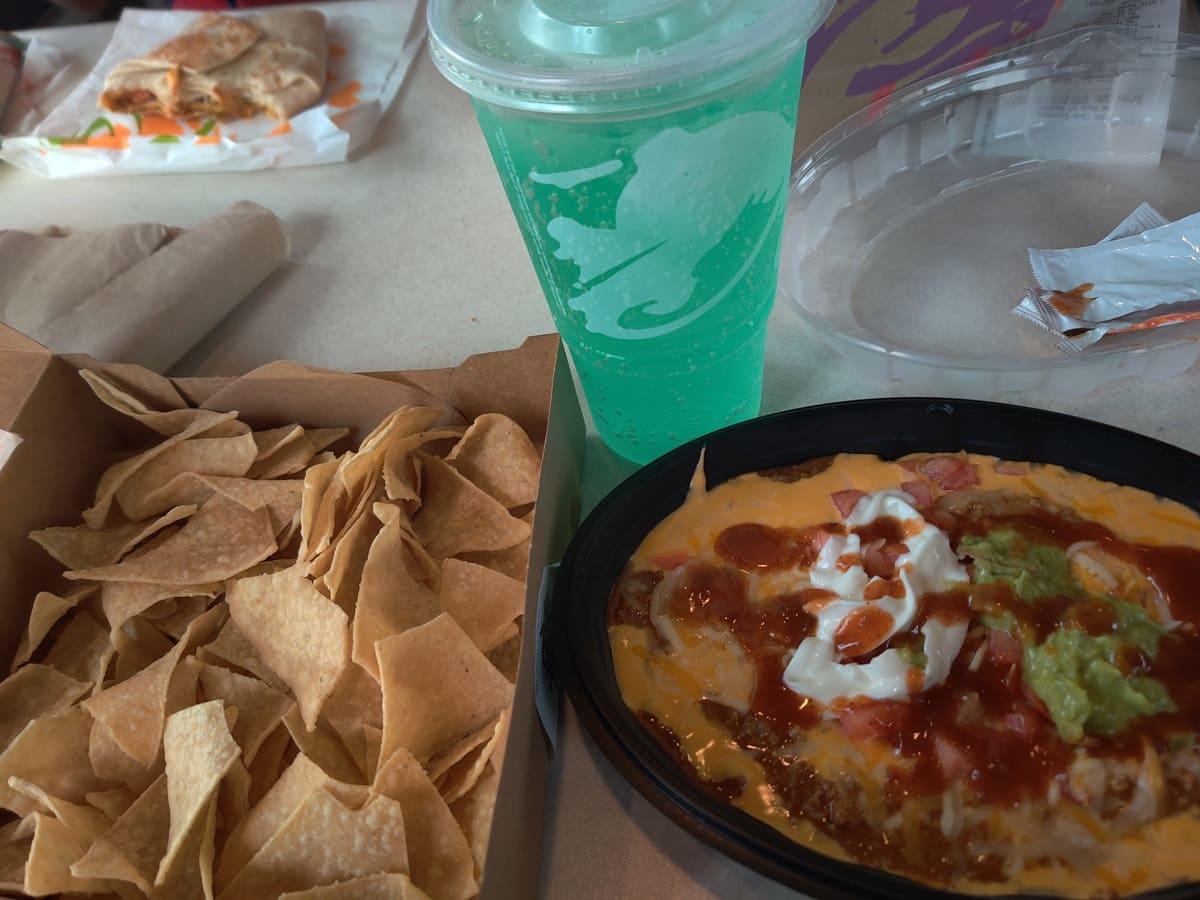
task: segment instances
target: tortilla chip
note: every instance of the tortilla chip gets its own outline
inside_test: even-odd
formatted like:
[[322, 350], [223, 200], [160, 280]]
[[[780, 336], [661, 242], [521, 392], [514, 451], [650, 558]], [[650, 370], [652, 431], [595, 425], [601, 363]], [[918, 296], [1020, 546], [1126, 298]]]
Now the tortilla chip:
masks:
[[254, 462], [261, 462], [280, 450], [285, 445], [300, 438], [305, 432], [303, 427], [299, 425], [290, 425], [262, 431], [256, 431], [252, 433], [257, 450]]
[[413, 455], [410, 449], [403, 447], [392, 447], [385, 456], [383, 464], [383, 474], [386, 496], [390, 500], [420, 505], [421, 467], [419, 458]]
[[495, 648], [487, 654], [488, 659], [509, 682], [515, 683], [518, 674], [522, 650], [522, 636], [519, 632]]
[[200, 649], [197, 655], [202, 661], [224, 664], [244, 673], [251, 674], [280, 691], [287, 691], [288, 687], [265, 663], [255, 647], [244, 635], [233, 620], [229, 619], [225, 623], [215, 639]]
[[284, 477], [302, 471], [311, 464], [316, 452], [311, 440], [302, 432], [299, 436], [282, 445], [274, 453], [255, 462], [247, 473], [248, 477], [259, 479], [274, 479]]
[[525, 585], [521, 582], [476, 564], [448, 558], [443, 565], [441, 588], [441, 607], [453, 617], [478, 647], [486, 653], [500, 644], [516, 619], [523, 613], [525, 602]]
[[239, 758], [233, 765], [219, 786], [217, 810], [225, 830], [232, 830], [235, 824], [245, 817], [250, 808], [249, 793], [252, 775]]
[[382, 678], [384, 723], [381, 758], [388, 759], [398, 748], [405, 747], [419, 760], [425, 760], [460, 736], [480, 729], [495, 718], [512, 703], [513, 687], [490, 663], [449, 615], [443, 614], [426, 624], [383, 640], [376, 646]]
[[145, 612], [165, 600], [181, 597], [201, 597], [209, 600], [214, 599], [224, 591], [224, 582], [218, 581], [193, 585], [168, 585], [152, 583], [136, 583], [117, 581], [103, 583], [101, 590], [101, 606], [113, 634], [129, 620]]
[[506, 550], [459, 553], [455, 556], [460, 559], [478, 564], [523, 582], [527, 582], [531, 541], [526, 540], [519, 544]]
[[71, 864], [85, 854], [85, 848], [68, 825], [51, 816], [35, 812], [33, 816], [35, 832], [25, 867], [23, 891], [30, 896], [42, 896], [64, 892], [106, 892], [109, 886], [103, 881], [76, 878], [71, 872]]
[[200, 505], [215, 494], [221, 494], [248, 509], [267, 508], [275, 533], [282, 532], [290, 523], [300, 507], [303, 484], [295, 480], [279, 481], [209, 475], [187, 472], [179, 475], [147, 497], [147, 505], [157, 509], [180, 503]]
[[10, 777], [9, 787], [38, 803], [41, 812], [47, 812], [66, 825], [77, 842], [86, 849], [99, 834], [108, 830], [112, 823], [110, 819], [98, 810], [85, 803], [75, 804], [48, 793], [36, 785], [18, 777]]
[[91, 689], [90, 683], [77, 681], [46, 665], [28, 664], [0, 683], [0, 747], [6, 747], [29, 723], [42, 716], [55, 714], [67, 708]]
[[497, 732], [499, 720], [497, 719], [474, 731], [464, 735], [437, 752], [426, 762], [425, 767], [431, 780], [436, 783], [443, 779], [452, 768], [492, 741]]
[[33, 818], [14, 821], [0, 827], [0, 891], [23, 892], [25, 867], [32, 844]]
[[400, 748], [382, 765], [373, 782], [372, 793], [386, 796], [400, 803], [403, 813], [412, 882], [427, 893], [442, 900], [465, 900], [477, 892], [471, 851], [466, 839], [444, 800], [417, 761], [407, 750]]
[[229, 732], [222, 701], [211, 701], [182, 710], [168, 718], [163, 737], [164, 753], [171, 821], [167, 850], [159, 866], [155, 884], [161, 887], [184, 846], [185, 839], [203, 817], [209, 814], [210, 807], [221, 781], [239, 759], [241, 751]]
[[296, 473], [315, 463], [323, 461], [317, 458], [322, 450], [349, 434], [348, 428], [328, 428], [322, 429], [301, 430], [300, 435], [280, 444], [276, 450], [267, 456], [260, 456], [248, 474], [251, 478], [268, 479], [278, 478]]
[[165, 655], [132, 677], [109, 687], [88, 699], [83, 705], [96, 721], [103, 724], [123, 751], [142, 766], [151, 766], [157, 757], [166, 717], [167, 695], [171, 677], [187, 646], [181, 642]]
[[331, 428], [324, 428], [306, 429], [305, 435], [313, 445], [316, 452], [320, 453], [350, 434], [350, 429], [345, 427], [333, 427]]
[[471, 482], [440, 458], [421, 454], [425, 481], [422, 505], [413, 522], [415, 531], [422, 544], [436, 560], [466, 552], [505, 550], [528, 539], [531, 531], [528, 524], [510, 515], [506, 508]]
[[170, 815], [166, 775], [160, 775], [107, 831], [96, 840], [83, 856], [70, 868], [77, 877], [103, 878], [130, 882], [147, 895], [151, 893], [159, 864], [167, 849], [170, 825]]
[[[143, 766], [152, 765], [157, 758], [170, 703], [169, 690], [172, 686], [172, 677], [182, 657], [196, 644], [206, 639], [222, 620], [224, 613], [220, 607], [215, 607], [191, 623], [184, 638], [162, 657], [129, 679], [114, 685], [92, 696], [83, 705], [94, 718], [105, 725], [123, 751]], [[176, 690], [186, 694], [177, 681]], [[194, 700], [194, 679], [191, 696]], [[189, 678], [196, 678], [193, 670]]]
[[280, 900], [429, 900], [429, 896], [416, 887], [406, 874], [379, 874], [350, 880], [326, 886], [281, 895]]
[[[164, 436], [173, 436], [187, 429], [208, 423], [210, 435], [218, 432], [235, 434], [248, 429], [241, 422], [231, 421], [231, 414], [199, 409], [184, 408], [165, 411], [151, 410], [144, 402], [113, 384], [97, 373], [90, 370], [80, 370], [80, 375], [103, 403], [116, 411], [133, 419]], [[214, 426], [229, 422], [228, 426], [219, 429]]]
[[120, 787], [108, 790], [88, 792], [85, 796], [87, 803], [107, 816], [111, 822], [114, 822], [124, 814], [137, 798], [138, 794], [125, 787]]
[[236, 411], [198, 418], [179, 432], [140, 454], [115, 464], [105, 471], [99, 481], [93, 506], [83, 512], [83, 519], [90, 527], [98, 529], [104, 526], [117, 491], [131, 476], [158, 456], [189, 438], [236, 419]]
[[301, 530], [302, 538], [299, 559], [306, 560], [310, 558], [309, 549], [325, 536], [316, 532], [318, 519], [326, 494], [331, 490], [338, 467], [337, 459], [310, 466], [305, 473], [301, 506]]
[[486, 742], [474, 748], [451, 766], [439, 777], [434, 779], [439, 791], [447, 803], [453, 802], [466, 794], [480, 778], [489, 763], [495, 762], [498, 769], [500, 761], [495, 756], [508, 732], [507, 710], [502, 716]]
[[335, 546], [329, 571], [324, 575], [330, 599], [352, 616], [359, 592], [363, 570], [371, 547], [381, 529], [381, 524], [375, 516], [362, 516]]
[[52, 666], [75, 680], [97, 684], [101, 682], [113, 652], [113, 646], [107, 630], [86, 611], [77, 611], [42, 660], [43, 664]]
[[428, 443], [460, 437], [463, 431], [460, 427], [428, 430], [391, 440], [382, 459], [382, 473], [388, 499], [420, 504], [421, 475], [422, 471], [419, 459], [413, 455], [416, 450]]
[[40, 592], [35, 596], [26, 628], [21, 637], [10, 671], [14, 671], [30, 659], [50, 631], [66, 612], [75, 607], [79, 602], [95, 593], [97, 585], [85, 585], [62, 597], [48, 592]]
[[116, 562], [137, 545], [162, 529], [195, 513], [197, 506], [174, 506], [154, 521], [136, 521], [110, 525], [102, 529], [94, 529], [86, 525], [67, 527], [54, 527], [32, 532], [29, 537], [37, 543], [51, 556], [69, 569], [85, 569], [108, 565]]
[[368, 724], [364, 724], [363, 729], [367, 767], [366, 772], [369, 783], [374, 781], [380, 760], [380, 753], [382, 742], [382, 728]]
[[144, 791], [162, 772], [162, 760], [158, 758], [150, 765], [143, 765], [132, 758], [122, 749], [106, 725], [98, 721], [92, 721], [88, 747], [88, 755], [92, 770], [99, 779], [106, 783], [115, 783], [124, 785], [135, 794]]
[[309, 730], [301, 718], [298, 708], [293, 708], [284, 718], [284, 723], [293, 740], [304, 755], [317, 765], [332, 779], [349, 784], [365, 784], [365, 774], [350, 749], [324, 716], [320, 716], [316, 728]]
[[280, 829], [287, 819], [296, 811], [306, 798], [327, 782], [327, 776], [322, 769], [302, 754], [296, 758], [267, 793], [233, 829], [224, 844], [217, 872], [217, 886], [221, 891], [228, 884]]
[[499, 774], [497, 769], [489, 763], [473, 788], [460, 799], [450, 804], [451, 811], [460, 825], [471, 848], [475, 863], [476, 879], [481, 879], [485, 864], [499, 784]]
[[134, 520], [143, 519], [171, 505], [168, 499], [165, 505], [158, 505], [149, 498], [182, 473], [195, 473], [205, 475], [244, 476], [254, 461], [256, 447], [252, 434], [246, 433], [235, 437], [197, 437], [175, 444], [142, 466], [125, 480], [116, 493], [116, 501], [126, 516]]
[[[198, 617], [208, 609], [212, 598], [201, 596], [187, 596], [164, 601], [173, 607], [169, 614], [152, 620], [154, 627], [175, 640], [181, 639], [187, 628]], [[159, 603], [155, 608], [163, 604]], [[149, 610], [146, 617], [149, 618]]]
[[251, 807], [257, 805], [279, 778], [286, 765], [285, 755], [294, 748], [290, 733], [282, 723], [265, 738], [251, 762], [247, 764], [251, 777], [251, 784], [248, 799]]
[[378, 797], [359, 810], [348, 809], [324, 789], [310, 794], [278, 831], [244, 867], [220, 894], [221, 900], [257, 900], [285, 892], [326, 885], [366, 875], [391, 872], [407, 873], [408, 866], [402, 812], [399, 804], [386, 797]]
[[297, 567], [279, 573], [238, 580], [230, 586], [227, 599], [232, 619], [254, 646], [265, 663], [294, 693], [307, 728], [313, 729], [324, 701], [332, 693], [349, 657], [349, 634], [347, 613], [318, 593]]
[[410, 573], [410, 554], [403, 532], [402, 520], [398, 516], [381, 530], [371, 547], [363, 570], [353, 624], [353, 660], [378, 680], [380, 673], [375, 654], [376, 644], [386, 638], [428, 622], [441, 612], [437, 593], [414, 579]]
[[359, 769], [365, 774], [369, 774], [367, 746], [363, 731], [364, 723], [378, 728], [382, 728], [382, 695], [378, 684], [370, 674], [360, 666], [352, 663], [345, 668], [332, 695], [326, 702], [322, 714], [350, 752]]
[[447, 456], [446, 460], [461, 473], [507, 508], [512, 508], [535, 502], [540, 472], [540, 454], [522, 428], [506, 416], [490, 413], [478, 417]]
[[263, 741], [280, 723], [284, 715], [295, 705], [290, 697], [255, 678], [242, 675], [222, 667], [201, 664], [199, 675], [200, 686], [206, 700], [221, 700], [238, 710], [238, 718], [233, 730], [233, 737], [241, 749], [242, 755], [247, 763], [252, 761]]
[[267, 794], [233, 830], [224, 844], [218, 876], [218, 885], [223, 889], [279, 830], [284, 823], [315, 790], [324, 789], [333, 795], [342, 805], [354, 810], [360, 809], [369, 800], [369, 789], [364, 785], [349, 785], [329, 778], [323, 770], [304, 755], [300, 753]]
[[74, 803], [86, 802], [85, 793], [108, 787], [93, 772], [88, 756], [91, 719], [84, 710], [77, 706], [59, 713], [39, 718], [28, 724], [0, 754], [0, 806], [23, 816], [33, 811], [37, 804], [8, 786], [8, 779], [15, 776], [35, 784], [50, 794]]
[[214, 842], [217, 800], [215, 796], [208, 801], [204, 811], [196, 819], [185, 835], [179, 851], [171, 858], [165, 872], [160, 869], [159, 878], [151, 895], [152, 900], [213, 900], [213, 876]]
[[208, 500], [176, 535], [145, 555], [114, 565], [65, 573], [67, 578], [161, 584], [192, 585], [231, 578], [274, 553], [276, 544], [269, 514], [265, 509], [248, 510], [239, 504], [222, 496], [215, 496]]
[[116, 681], [123, 682], [137, 674], [170, 652], [175, 643], [142, 617], [134, 617], [123, 624], [121, 628], [112, 633], [111, 637], [117, 654]]

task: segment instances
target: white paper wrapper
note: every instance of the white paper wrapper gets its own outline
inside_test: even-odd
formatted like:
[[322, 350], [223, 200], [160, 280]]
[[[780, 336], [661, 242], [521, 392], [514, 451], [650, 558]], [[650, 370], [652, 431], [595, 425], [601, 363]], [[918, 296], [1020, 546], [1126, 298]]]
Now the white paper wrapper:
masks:
[[210, 119], [179, 121], [106, 113], [96, 106], [107, 73], [122, 60], [142, 55], [176, 35], [200, 13], [125, 10], [110, 43], [99, 62], [66, 99], [38, 124], [31, 135], [5, 139], [0, 148], [0, 158], [27, 170], [54, 178], [91, 175], [242, 171], [342, 162], [368, 139], [396, 95], [413, 58], [424, 41], [424, 21], [413, 22], [418, 0], [353, 0], [349, 2], [311, 5], [325, 14], [328, 24], [330, 77], [320, 103], [282, 124], [265, 116], [219, 123]]
[[[0, 116], [0, 134], [20, 135], [30, 133], [52, 108], [55, 96], [61, 97], [72, 80], [79, 76], [69, 56], [57, 47], [40, 38], [32, 38], [26, 47], [24, 65], [9, 101], [9, 105]], [[4, 91], [0, 85], [0, 95]]]
[[24, 61], [25, 44], [26, 43], [0, 30], [0, 118], [3, 116], [19, 81]]
[[1172, 223], [1147, 204], [1142, 204], [1097, 245], [1066, 250], [1029, 250], [1029, 260], [1038, 288], [1029, 290], [1013, 312], [1016, 316], [1058, 336], [1058, 349], [1077, 354], [1109, 334], [1150, 330], [1200, 319], [1200, 212]]

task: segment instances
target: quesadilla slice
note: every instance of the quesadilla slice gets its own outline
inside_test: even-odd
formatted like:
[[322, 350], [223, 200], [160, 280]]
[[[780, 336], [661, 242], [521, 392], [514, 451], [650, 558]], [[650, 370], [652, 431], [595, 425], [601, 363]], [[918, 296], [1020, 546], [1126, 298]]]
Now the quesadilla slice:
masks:
[[283, 121], [313, 105], [320, 97], [326, 78], [327, 43], [324, 15], [313, 10], [282, 10], [241, 18], [210, 13], [197, 19], [176, 37], [139, 58], [123, 61], [108, 75], [98, 104], [104, 110], [120, 113], [158, 114], [176, 118], [210, 116], [224, 120], [250, 117], [262, 113]]

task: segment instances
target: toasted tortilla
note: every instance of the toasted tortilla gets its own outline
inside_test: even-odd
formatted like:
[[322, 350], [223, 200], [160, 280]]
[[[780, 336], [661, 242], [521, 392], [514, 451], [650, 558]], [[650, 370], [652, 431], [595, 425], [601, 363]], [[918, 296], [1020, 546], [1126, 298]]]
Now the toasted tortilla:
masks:
[[324, 15], [314, 10], [282, 10], [242, 18], [210, 13], [195, 20], [181, 34], [145, 55], [119, 63], [107, 76], [98, 106], [109, 112], [155, 114], [176, 118], [211, 116], [221, 119], [245, 118], [262, 113], [283, 121], [313, 105], [321, 95], [326, 79], [327, 44]]

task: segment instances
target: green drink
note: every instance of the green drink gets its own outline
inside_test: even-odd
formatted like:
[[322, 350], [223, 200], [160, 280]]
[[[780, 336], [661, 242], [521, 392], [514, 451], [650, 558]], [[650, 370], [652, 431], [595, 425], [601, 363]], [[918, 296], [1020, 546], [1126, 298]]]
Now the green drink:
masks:
[[474, 106], [560, 333], [570, 353], [598, 430], [607, 444], [628, 459], [643, 462], [701, 433], [754, 416], [759, 409], [767, 318], [773, 302], [805, 41], [831, 5], [823, 0], [432, 0], [429, 13], [435, 60], [448, 76], [473, 94]]

